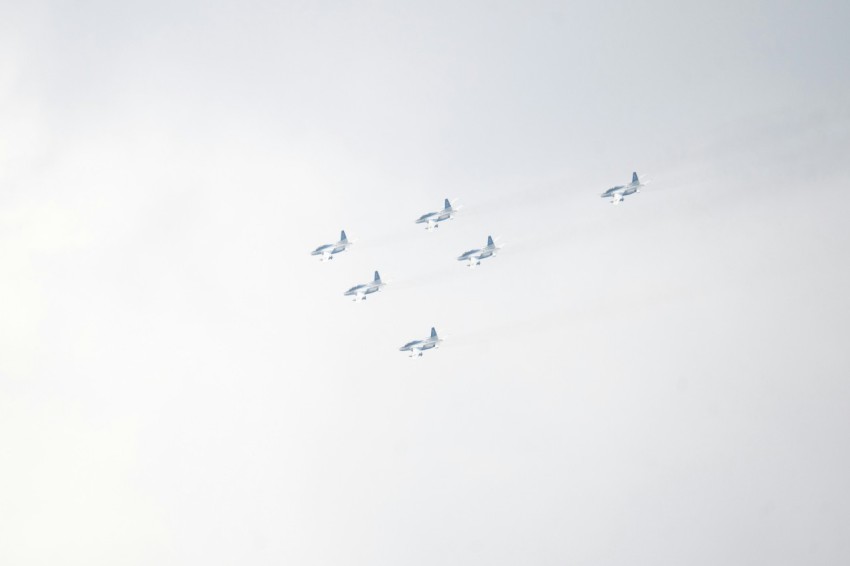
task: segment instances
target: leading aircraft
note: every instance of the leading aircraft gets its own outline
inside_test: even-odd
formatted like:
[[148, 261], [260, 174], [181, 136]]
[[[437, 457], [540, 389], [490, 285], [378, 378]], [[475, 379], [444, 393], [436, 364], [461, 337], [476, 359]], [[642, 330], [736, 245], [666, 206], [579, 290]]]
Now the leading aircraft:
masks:
[[488, 235], [487, 244], [483, 249], [475, 249], [467, 251], [460, 255], [457, 259], [459, 261], [467, 261], [467, 267], [472, 267], [480, 265], [481, 261], [487, 258], [494, 257], [501, 248], [495, 244], [492, 237]]
[[385, 284], [381, 279], [378, 271], [374, 271], [374, 278], [372, 282], [356, 285], [344, 293], [344, 296], [353, 296], [353, 301], [364, 300], [371, 294], [378, 292], [383, 288]]
[[421, 340], [416, 340], [409, 342], [400, 348], [400, 351], [405, 351], [410, 352], [410, 357], [413, 358], [422, 356], [424, 351], [431, 349], [438, 348], [442, 341], [438, 336], [434, 327], [432, 327], [430, 336], [428, 338]]
[[321, 256], [320, 261], [324, 261], [333, 259], [334, 254], [340, 253], [348, 249], [353, 243], [347, 239], [345, 231], [343, 230], [340, 235], [340, 240], [334, 244], [326, 244], [318, 247], [310, 253], [312, 255], [317, 256]]
[[633, 171], [632, 180], [628, 185], [616, 186], [609, 189], [600, 195], [603, 198], [612, 198], [611, 203], [616, 205], [623, 201], [626, 196], [639, 192], [639, 189], [645, 185], [645, 183], [641, 183], [637, 173]]
[[422, 215], [414, 222], [417, 224], [426, 224], [426, 230], [431, 230], [440, 226], [438, 223], [447, 220], [452, 219], [459, 209], [459, 207], [454, 207], [447, 197], [444, 201], [444, 207], [441, 211], [435, 212], [430, 212]]

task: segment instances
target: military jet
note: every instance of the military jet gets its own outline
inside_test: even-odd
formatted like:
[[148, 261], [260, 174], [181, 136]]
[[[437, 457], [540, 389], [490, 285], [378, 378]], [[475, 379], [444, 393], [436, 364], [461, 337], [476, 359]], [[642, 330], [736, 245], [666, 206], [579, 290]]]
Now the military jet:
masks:
[[623, 201], [624, 197], [638, 192], [645, 184], [640, 182], [637, 173], [633, 171], [632, 180], [628, 185], [616, 186], [609, 189], [600, 195], [603, 198], [612, 198], [611, 203], [616, 205]]
[[381, 279], [378, 271], [374, 271], [374, 278], [372, 282], [356, 285], [344, 293], [344, 296], [352, 296], [354, 301], [365, 300], [369, 294], [375, 293], [381, 290], [385, 284]]
[[332, 260], [335, 254], [340, 253], [348, 249], [353, 243], [347, 239], [345, 231], [343, 230], [340, 235], [340, 240], [334, 244], [326, 244], [318, 247], [310, 253], [314, 256], [321, 256], [320, 261]]
[[432, 327], [430, 337], [423, 340], [416, 340], [409, 342], [400, 348], [400, 351], [408, 351], [411, 358], [421, 357], [424, 351], [435, 348], [438, 348], [442, 341], [438, 336], [434, 327]]
[[460, 255], [457, 259], [459, 261], [467, 261], [467, 267], [473, 267], [479, 265], [483, 259], [495, 256], [501, 247], [495, 245], [492, 237], [488, 235], [487, 244], [483, 249], [475, 249], [467, 251]]
[[459, 209], [459, 207], [455, 208], [447, 197], [444, 201], [444, 207], [441, 211], [435, 212], [430, 212], [422, 215], [414, 222], [417, 224], [426, 224], [426, 230], [431, 230], [440, 226], [438, 223], [449, 219], [452, 219]]

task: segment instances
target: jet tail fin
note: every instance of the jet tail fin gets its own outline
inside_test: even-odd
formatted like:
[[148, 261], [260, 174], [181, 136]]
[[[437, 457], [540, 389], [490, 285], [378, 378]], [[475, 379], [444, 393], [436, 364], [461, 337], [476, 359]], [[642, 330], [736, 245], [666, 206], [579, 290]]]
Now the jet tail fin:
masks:
[[376, 270], [374, 273], [374, 282], [381, 282], [381, 279], [378, 271]]
[[340, 241], [343, 242], [348, 242], [346, 234], [344, 230], [342, 230], [340, 236]]
[[491, 236], [488, 235], [487, 241], [487, 245], [491, 247], [494, 246], [494, 242]]
[[444, 209], [449, 209], [451, 208], [451, 204], [448, 198], [447, 198], [445, 199], [444, 200]]
[[433, 338], [437, 338], [437, 333], [434, 326], [433, 328], [432, 326], [430, 337]]
[[632, 179], [632, 183], [635, 184], [639, 184], [639, 180], [638, 175], [636, 172], [633, 172]]

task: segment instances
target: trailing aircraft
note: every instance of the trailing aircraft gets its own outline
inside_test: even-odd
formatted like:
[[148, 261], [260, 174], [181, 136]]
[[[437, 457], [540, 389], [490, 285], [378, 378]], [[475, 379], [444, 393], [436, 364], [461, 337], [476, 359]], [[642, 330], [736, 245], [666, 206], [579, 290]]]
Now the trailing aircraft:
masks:
[[501, 247], [495, 244], [492, 237], [488, 235], [487, 244], [483, 249], [473, 249], [465, 252], [456, 258], [459, 261], [467, 261], [467, 267], [472, 267], [480, 265], [481, 261], [487, 258], [494, 257]]
[[400, 351], [408, 351], [411, 358], [421, 357], [425, 351], [439, 347], [439, 346], [442, 341], [438, 336], [434, 327], [432, 327], [430, 335], [428, 338], [421, 340], [416, 340], [409, 342], [400, 348]]
[[422, 215], [414, 222], [417, 224], [426, 224], [426, 230], [430, 230], [439, 227], [439, 222], [452, 219], [459, 209], [461, 207], [454, 207], [447, 197], [444, 201], [444, 207], [441, 211], [435, 212], [430, 212]]
[[378, 292], [383, 288], [385, 284], [381, 279], [378, 271], [374, 271], [374, 278], [371, 282], [357, 285], [351, 288], [343, 294], [346, 296], [352, 296], [354, 301], [365, 300], [368, 295]]

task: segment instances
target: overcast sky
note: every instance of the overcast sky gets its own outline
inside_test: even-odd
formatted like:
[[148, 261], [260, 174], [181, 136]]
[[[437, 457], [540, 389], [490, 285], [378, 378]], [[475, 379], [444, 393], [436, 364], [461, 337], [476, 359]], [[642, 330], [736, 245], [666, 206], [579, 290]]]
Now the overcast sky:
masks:
[[[17, 565], [215, 564], [370, 565], [593, 565], [850, 564], [850, 195], [850, 3], [838, 1], [632, 2], [27, 2], [0, 0], [0, 564]], [[412, 222], [450, 196], [465, 204], [461, 216], [430, 233]], [[607, 187], [627, 182], [635, 169], [653, 182], [616, 208], [598, 197]], [[500, 256], [471, 271], [454, 258], [484, 244], [490, 233], [506, 246]], [[427, 334], [431, 326], [448, 337], [443, 347], [413, 362], [397, 348]], [[341, 294], [378, 270], [392, 285], [359, 305]], [[357, 245], [325, 264], [308, 252], [336, 239], [342, 228]]]

